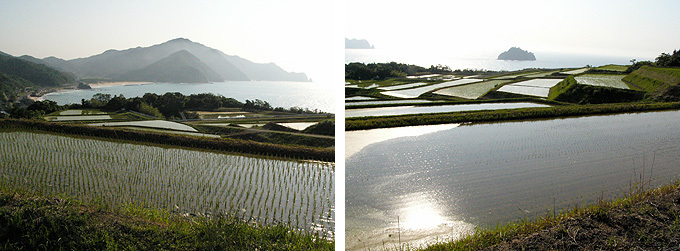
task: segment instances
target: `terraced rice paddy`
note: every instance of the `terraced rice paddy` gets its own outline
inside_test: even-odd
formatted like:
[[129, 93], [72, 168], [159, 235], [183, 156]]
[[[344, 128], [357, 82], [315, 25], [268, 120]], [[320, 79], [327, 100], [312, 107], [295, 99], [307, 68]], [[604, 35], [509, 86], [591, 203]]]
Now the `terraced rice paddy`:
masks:
[[372, 97], [358, 96], [355, 96], [351, 97], [345, 98], [345, 101], [351, 101], [368, 100], [372, 100], [376, 99]]
[[391, 90], [395, 90], [411, 88], [420, 86], [428, 84], [420, 82], [418, 83], [402, 84], [389, 86], [383, 87], [379, 87], [378, 89], [389, 91]]
[[525, 95], [532, 96], [543, 97], [547, 98], [549, 93], [550, 88], [554, 86], [563, 79], [533, 79], [529, 80], [510, 84], [505, 85], [498, 89], [499, 92], [504, 92]]
[[17, 131], [18, 132], [0, 132], [0, 185], [37, 191], [47, 196], [66, 194], [85, 200], [97, 200], [112, 206], [134, 203], [146, 207], [163, 208], [184, 214], [226, 214], [247, 220], [252, 220], [267, 224], [282, 222], [309, 232], [317, 232], [324, 236], [331, 237], [334, 230], [334, 163], [288, 161], [240, 156], [138, 145]]
[[347, 102], [346, 101], [345, 106], [351, 106], [370, 105], [374, 105], [395, 104], [410, 104], [423, 103], [427, 103], [432, 102], [431, 100], [417, 99], [412, 99], [410, 100], [386, 100], [372, 101], [352, 102]]
[[377, 84], [372, 84], [367, 86], [363, 86], [358, 84], [353, 84], [355, 85], [347, 85], [344, 87], [360, 88], [367, 89], [379, 87]]
[[565, 74], [572, 75], [584, 73], [586, 71], [590, 69], [591, 68], [580, 68], [582, 69], [577, 69], [568, 71], [560, 72], [561, 74]]
[[112, 127], [131, 126], [162, 129], [182, 131], [193, 132], [197, 132], [197, 130], [192, 127], [185, 125], [180, 123], [162, 120], [149, 120], [145, 121], [133, 121], [119, 122], [99, 123], [89, 124], [92, 126], [108, 126]]
[[44, 117], [48, 120], [53, 121], [76, 121], [97, 120], [109, 120], [113, 118], [109, 115], [84, 115], [80, 116], [78, 115], [72, 116], [74, 115], [71, 115], [67, 116], [52, 116]]
[[403, 115], [410, 114], [433, 113], [442, 113], [449, 112], [468, 111], [485, 110], [508, 109], [535, 107], [548, 107], [548, 105], [524, 102], [520, 102], [516, 103], [494, 103], [472, 104], [445, 105], [431, 106], [408, 106], [386, 107], [371, 108], [351, 109], [345, 110], [345, 116], [349, 118], [352, 117], [377, 116]]
[[630, 87], [621, 79], [627, 75], [621, 75], [599, 74], [587, 74], [585, 75], [581, 75], [574, 78], [580, 84], [596, 86], [612, 87], [622, 89], [630, 89]]
[[104, 114], [108, 114], [105, 112], [94, 110], [80, 110], [74, 109], [72, 110], [67, 110], [59, 112], [58, 115], [66, 116], [73, 115], [91, 115]]
[[415, 98], [427, 92], [435, 90], [441, 88], [454, 86], [483, 81], [479, 79], [460, 79], [458, 80], [450, 81], [437, 84], [430, 85], [416, 88], [403, 90], [387, 91], [381, 92], [382, 94], [396, 97], [405, 98]]
[[287, 123], [276, 123], [278, 124], [287, 127], [292, 128], [298, 130], [303, 130], [308, 127], [312, 125], [319, 123], [317, 122], [289, 122]]
[[494, 88], [498, 85], [503, 84], [509, 82], [509, 80], [489, 80], [491, 81], [486, 81], [469, 84], [456, 86], [451, 87], [438, 90], [434, 92], [435, 94], [458, 97], [469, 99], [476, 99], [484, 95], [490, 90]]

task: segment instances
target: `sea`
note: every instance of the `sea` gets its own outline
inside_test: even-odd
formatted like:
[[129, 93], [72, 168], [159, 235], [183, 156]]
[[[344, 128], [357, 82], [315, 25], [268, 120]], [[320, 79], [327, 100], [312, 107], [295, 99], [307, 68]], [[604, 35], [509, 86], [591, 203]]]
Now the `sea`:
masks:
[[598, 66], [612, 64], [623, 65], [630, 64], [630, 60], [634, 58], [639, 61], [651, 59], [631, 57], [578, 54], [547, 52], [533, 52], [538, 60], [532, 61], [515, 61], [497, 60], [495, 55], [488, 55], [473, 57], [469, 56], [465, 57], [453, 54], [448, 54], [444, 51], [437, 53], [418, 53], [376, 49], [345, 49], [345, 64], [353, 62], [372, 63], [384, 63], [393, 62], [418, 65], [427, 68], [433, 65], [439, 64], [448, 66], [452, 69], [469, 69], [501, 71], [511, 71], [532, 68], [547, 68], [551, 69], [562, 68], [575, 68], [587, 66]]

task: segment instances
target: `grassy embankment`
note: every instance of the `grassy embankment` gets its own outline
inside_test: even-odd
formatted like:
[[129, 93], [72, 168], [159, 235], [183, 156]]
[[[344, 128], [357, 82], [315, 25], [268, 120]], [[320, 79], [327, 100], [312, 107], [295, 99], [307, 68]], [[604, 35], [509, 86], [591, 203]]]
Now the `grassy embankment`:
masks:
[[649, 99], [669, 101], [680, 101], [680, 68], [664, 68], [648, 66], [644, 66], [621, 79], [625, 82], [640, 88], [648, 92]]
[[58, 123], [30, 120], [0, 119], [0, 127], [9, 130], [20, 130], [39, 131], [71, 135], [75, 135], [110, 140], [157, 145], [165, 147], [178, 147], [213, 151], [244, 154], [248, 154], [268, 156], [274, 156], [283, 158], [328, 161], [334, 161], [334, 149], [330, 148], [318, 148], [284, 145], [280, 145], [232, 139], [220, 139], [173, 134], [169, 134], [118, 128], [99, 127], [62, 123]]
[[201, 132], [220, 135], [225, 138], [244, 140], [267, 143], [271, 143], [283, 145], [293, 145], [326, 148], [335, 146], [335, 139], [330, 137], [310, 135], [304, 135], [295, 129], [295, 132], [283, 132], [272, 130], [263, 131], [240, 127], [236, 125], [228, 126], [218, 126], [196, 124], [192, 126]]
[[368, 117], [346, 118], [345, 131], [407, 126], [444, 124], [451, 123], [505, 121], [514, 120], [536, 119], [592, 115], [613, 114], [618, 113], [631, 112], [654, 111], [676, 109], [680, 109], [680, 102], [671, 102], [667, 103], [630, 103], [610, 104], [588, 105], [569, 105], [550, 107], [528, 108], [460, 112], [429, 114], [418, 114], [372, 117]]
[[255, 225], [241, 220], [223, 217], [213, 217], [183, 216], [156, 209], [142, 208], [133, 204], [117, 209], [110, 209], [96, 203], [84, 203], [71, 198], [51, 198], [43, 197], [24, 191], [17, 191], [6, 188], [0, 188], [0, 238], [2, 250], [187, 250], [334, 250], [334, 242], [292, 231], [286, 225], [267, 226]]
[[424, 248], [424, 250], [634, 250], [676, 250], [680, 244], [680, 181], [654, 190], [645, 191], [643, 185], [634, 186], [625, 197], [611, 201], [601, 201], [594, 205], [586, 207], [577, 207], [557, 215], [548, 213], [544, 216], [533, 220], [524, 220], [519, 222], [498, 226], [492, 229], [478, 229], [473, 233], [457, 241], [437, 244]]

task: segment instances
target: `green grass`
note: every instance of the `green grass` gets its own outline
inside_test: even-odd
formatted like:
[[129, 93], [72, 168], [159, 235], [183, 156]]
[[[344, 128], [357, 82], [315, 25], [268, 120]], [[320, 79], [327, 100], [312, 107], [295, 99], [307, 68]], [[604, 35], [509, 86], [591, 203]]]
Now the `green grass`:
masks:
[[628, 68], [630, 66], [624, 65], [619, 65], [609, 64], [611, 65], [607, 65], [596, 67], [595, 69], [607, 71], [621, 72], [621, 73], [625, 72]]
[[676, 85], [680, 84], [680, 68], [663, 68], [647, 66], [644, 66], [639, 69], [626, 76], [623, 80], [630, 83], [640, 87], [646, 91], [650, 92], [654, 92], [660, 87], [664, 85]]
[[62, 197], [52, 198], [42, 197], [26, 191], [18, 191], [7, 188], [0, 188], [0, 249], [7, 250], [334, 250], [334, 242], [322, 239], [312, 235], [304, 235], [284, 225], [262, 226], [227, 217], [217, 217], [183, 216], [162, 210], [146, 208], [130, 205], [116, 210], [94, 203], [84, 203], [71, 198]]
[[285, 145], [292, 145], [323, 148], [332, 147], [335, 145], [335, 138], [324, 138], [285, 133], [273, 131], [269, 132], [258, 132], [243, 128], [206, 125], [194, 125], [197, 130], [204, 133], [221, 135], [226, 138], [244, 140], [248, 140], [257, 142], [278, 144]]
[[549, 107], [527, 108], [496, 110], [474, 111], [431, 114], [418, 114], [372, 117], [368, 117], [346, 118], [345, 129], [346, 131], [409, 126], [472, 122], [486, 122], [516, 120], [537, 119], [592, 115], [613, 114], [627, 112], [636, 112], [661, 110], [680, 109], [680, 102], [669, 102], [667, 103], [630, 103], [587, 105], [568, 105]]

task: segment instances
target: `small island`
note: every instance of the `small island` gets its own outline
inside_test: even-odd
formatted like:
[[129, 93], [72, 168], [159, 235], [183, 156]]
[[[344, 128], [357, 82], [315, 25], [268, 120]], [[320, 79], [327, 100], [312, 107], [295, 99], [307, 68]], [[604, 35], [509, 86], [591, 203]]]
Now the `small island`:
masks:
[[531, 52], [529, 52], [525, 50], [523, 50], [518, 47], [513, 47], [509, 49], [509, 50], [502, 53], [498, 56], [497, 60], [507, 60], [528, 61], [535, 61], [536, 59], [535, 55]]
[[363, 39], [351, 39], [345, 38], [345, 49], [375, 49], [373, 45], [370, 44], [367, 40]]

